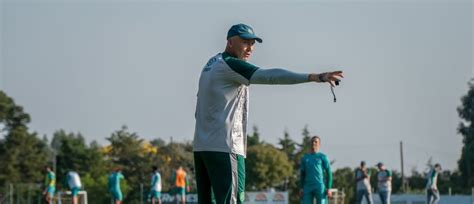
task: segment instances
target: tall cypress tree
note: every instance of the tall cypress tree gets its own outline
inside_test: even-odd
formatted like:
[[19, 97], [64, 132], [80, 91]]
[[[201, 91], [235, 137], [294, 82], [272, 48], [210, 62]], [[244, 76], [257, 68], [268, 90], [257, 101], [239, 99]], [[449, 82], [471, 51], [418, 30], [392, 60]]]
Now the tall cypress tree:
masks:
[[463, 145], [461, 157], [458, 163], [459, 168], [464, 186], [474, 186], [474, 79], [470, 79], [472, 80], [468, 83], [469, 87], [468, 93], [460, 99], [462, 103], [457, 110], [462, 120], [460, 124], [458, 129], [459, 133], [463, 136]]

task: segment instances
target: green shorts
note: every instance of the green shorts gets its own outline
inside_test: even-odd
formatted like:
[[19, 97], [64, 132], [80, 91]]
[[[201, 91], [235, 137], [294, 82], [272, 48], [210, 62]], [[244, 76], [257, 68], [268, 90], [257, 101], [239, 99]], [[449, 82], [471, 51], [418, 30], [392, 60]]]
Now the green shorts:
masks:
[[123, 196], [121, 191], [116, 189], [112, 190], [111, 189], [112, 198], [115, 200], [121, 201], [123, 200]]
[[230, 153], [204, 151], [206, 152], [194, 152], [195, 169], [198, 198], [199, 204], [207, 204], [211, 203], [226, 204], [241, 204], [245, 199], [245, 195], [244, 191], [245, 187], [245, 161], [244, 156]]
[[47, 192], [49, 196], [50, 197], [52, 198], [53, 196], [54, 198], [55, 188], [54, 186], [50, 186], [47, 188]]
[[161, 192], [153, 190], [150, 192], [150, 197], [153, 198], [160, 199], [161, 193]]
[[73, 197], [78, 195], [78, 194], [80, 190], [80, 188], [76, 187], [75, 187], [71, 189], [71, 194]]
[[176, 195], [180, 195], [185, 196], [186, 192], [184, 187], [176, 187], [173, 189], [173, 193]]
[[311, 187], [305, 186], [304, 190], [303, 191], [303, 195], [301, 199], [301, 204], [313, 204], [313, 200], [316, 199], [316, 203], [319, 204], [326, 204], [328, 200], [327, 199], [326, 189], [325, 188], [321, 188]]

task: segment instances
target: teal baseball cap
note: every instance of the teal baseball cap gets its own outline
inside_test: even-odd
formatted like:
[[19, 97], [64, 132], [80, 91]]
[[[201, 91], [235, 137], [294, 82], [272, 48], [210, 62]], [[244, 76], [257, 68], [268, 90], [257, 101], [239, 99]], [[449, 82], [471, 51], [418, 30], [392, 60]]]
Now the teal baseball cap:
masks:
[[260, 37], [256, 36], [254, 31], [253, 28], [248, 25], [244, 24], [235, 24], [237, 25], [233, 25], [229, 30], [227, 34], [227, 39], [228, 39], [234, 36], [238, 36], [242, 38], [243, 39], [255, 39], [257, 42], [262, 43], [263, 41]]

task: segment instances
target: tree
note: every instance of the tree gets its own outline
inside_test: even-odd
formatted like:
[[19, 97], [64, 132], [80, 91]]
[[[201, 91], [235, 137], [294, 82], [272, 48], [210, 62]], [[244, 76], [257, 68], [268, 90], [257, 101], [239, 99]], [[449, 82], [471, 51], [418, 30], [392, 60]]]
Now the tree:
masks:
[[[108, 185], [108, 176], [109, 175], [105, 174], [95, 177], [88, 173], [81, 175], [81, 181], [84, 187], [84, 190], [88, 192], [87, 193], [89, 198], [88, 203], [93, 204], [101, 204], [110, 203], [111, 199], [111, 195], [107, 187]], [[122, 189], [128, 189], [128, 186], [126, 185], [126, 181], [121, 184]]]
[[42, 180], [42, 171], [47, 161], [48, 153], [48, 149], [46, 143], [39, 139], [36, 133], [29, 133], [28, 130], [27, 125], [30, 121], [30, 117], [28, 113], [24, 112], [24, 108], [16, 104], [13, 99], [9, 97], [2, 91], [0, 91], [0, 124], [2, 124], [4, 128], [5, 138], [0, 141], [0, 185], [6, 182], [25, 183], [38, 182]]
[[401, 189], [402, 182], [401, 173], [395, 170], [392, 170], [392, 194], [393, 194], [401, 193], [402, 187]]
[[452, 172], [448, 170], [446, 170], [441, 173], [441, 177], [439, 183], [438, 181], [440, 192], [445, 193], [449, 192], [449, 188], [451, 188], [453, 194], [464, 194], [469, 195], [471, 192], [469, 188], [466, 188], [461, 185], [463, 181], [462, 180], [460, 173], [458, 170]]
[[[293, 174], [289, 176], [285, 187], [283, 190], [293, 189], [291, 190], [297, 192], [298, 190], [298, 171], [299, 167], [297, 166], [297, 162], [294, 161], [295, 156], [296, 152], [297, 143], [293, 140], [291, 138], [288, 132], [285, 129], [283, 138], [279, 138], [279, 143], [281, 147], [280, 150], [281, 151], [286, 154], [291, 164], [295, 170]], [[292, 195], [291, 197], [290, 195], [290, 199], [296, 197]], [[291, 203], [296, 202], [295, 200]]]
[[289, 134], [286, 130], [284, 133], [284, 137], [278, 140], [281, 147], [280, 150], [284, 152], [287, 156], [289, 160], [293, 160], [294, 156], [295, 156], [296, 146], [296, 142], [290, 138]]
[[115, 167], [121, 167], [125, 178], [125, 182], [132, 188], [132, 192], [128, 192], [128, 189], [122, 189], [124, 194], [125, 202], [132, 202], [131, 198], [140, 198], [140, 183], [148, 183], [148, 176], [150, 171], [151, 165], [145, 157], [147, 153], [143, 151], [143, 146], [144, 140], [139, 138], [139, 136], [135, 133], [128, 132], [128, 127], [124, 125], [121, 129], [116, 131], [109, 137], [107, 139], [111, 144], [111, 150], [105, 155], [108, 157]]
[[163, 139], [159, 138], [156, 138], [150, 141], [150, 142], [153, 146], [158, 147], [156, 148], [162, 147], [166, 145], [166, 143]]
[[31, 119], [29, 115], [30, 114], [25, 113], [23, 107], [15, 104], [14, 100], [6, 95], [3, 91], [0, 91], [0, 123], [3, 123], [4, 127], [4, 130], [8, 131], [14, 128], [19, 127], [25, 127], [29, 123]]
[[191, 143], [174, 143], [169, 143], [169, 144], [158, 149], [158, 153], [153, 161], [158, 167], [162, 178], [163, 178], [162, 186], [164, 190], [169, 190], [173, 187], [174, 183], [172, 176], [176, 169], [181, 166], [186, 170], [191, 189], [194, 190], [195, 185], [193, 177], [194, 173], [194, 165], [192, 147]]
[[32, 183], [41, 182], [43, 177], [44, 167], [47, 163], [48, 153], [47, 145], [36, 136], [38, 135], [28, 133], [25, 127], [18, 127], [10, 130], [5, 139], [0, 145], [0, 159], [1, 163], [0, 174], [0, 184], [4, 184], [5, 182], [18, 183]]
[[301, 159], [304, 155], [305, 153], [309, 152], [310, 148], [310, 144], [311, 138], [309, 130], [307, 125], [306, 124], [302, 131], [302, 137], [303, 135], [302, 141], [299, 145], [298, 143], [299, 149], [295, 156], [295, 161], [298, 163], [294, 163], [298, 166]]
[[140, 184], [144, 184], [146, 190], [150, 182], [151, 171], [151, 167], [155, 165], [158, 166], [161, 175], [163, 179], [163, 189], [169, 189], [171, 187], [171, 175], [178, 166], [183, 166], [186, 170], [191, 181], [193, 181], [192, 176], [193, 168], [193, 160], [192, 147], [191, 143], [179, 143], [171, 142], [165, 146], [159, 139], [152, 140], [153, 143], [143, 140], [135, 133], [129, 132], [127, 126], [122, 126], [121, 130], [115, 131], [107, 140], [112, 144], [106, 148], [106, 155], [111, 162], [116, 166], [122, 167], [126, 182], [131, 190], [127, 195], [127, 190], [124, 190], [125, 200], [127, 203], [132, 202], [137, 202], [136, 198], [140, 198]]
[[253, 126], [253, 134], [247, 136], [247, 146], [250, 147], [256, 145], [261, 144], [260, 137], [260, 135], [258, 131], [258, 127], [257, 126]]
[[51, 142], [52, 149], [54, 153], [56, 164], [56, 173], [58, 184], [61, 185], [65, 183], [65, 178], [68, 171], [75, 170], [79, 173], [87, 171], [86, 170], [89, 166], [87, 163], [88, 159], [86, 154], [87, 150], [84, 139], [79, 133], [77, 136], [73, 133], [67, 133], [63, 130], [59, 130], [53, 134], [53, 138]]
[[407, 177], [408, 185], [409, 187], [408, 192], [415, 193], [423, 193], [426, 185], [426, 175], [417, 171], [416, 168], [413, 168], [411, 172], [411, 175], [408, 179]]
[[66, 173], [72, 170], [77, 171], [81, 175], [89, 174], [91, 176], [99, 177], [102, 175], [107, 174], [107, 170], [111, 167], [104, 159], [100, 152], [100, 147], [94, 142], [89, 146], [87, 145], [83, 136], [79, 133], [76, 134], [72, 133], [67, 133], [63, 130], [59, 130], [54, 133], [51, 143], [52, 149], [55, 154], [56, 166], [56, 173], [59, 186], [66, 183]]
[[247, 183], [246, 186], [247, 190], [263, 190], [267, 188], [278, 187], [284, 186], [287, 180], [293, 173], [293, 167], [285, 154], [273, 146], [269, 144], [259, 144], [253, 146], [249, 148], [247, 152], [247, 156], [246, 165], [253, 168], [247, 168], [247, 176], [252, 179], [246, 179]]
[[351, 203], [355, 202], [354, 193], [355, 195], [355, 179], [354, 170], [348, 167], [344, 167], [346, 168], [337, 169], [337, 170], [333, 172], [333, 187], [338, 189], [339, 190], [344, 192], [345, 196], [345, 202], [347, 203]]
[[474, 186], [474, 79], [470, 79], [472, 80], [468, 83], [469, 87], [468, 93], [460, 99], [462, 103], [457, 109], [459, 115], [461, 119], [459, 126], [458, 131], [463, 137], [463, 146], [460, 160], [458, 161], [458, 165], [462, 180], [462, 185], [465, 187]]
[[306, 124], [302, 131], [302, 139], [301, 143], [297, 144], [298, 148], [293, 158], [293, 168], [297, 170], [292, 177], [291, 176], [289, 181], [290, 199], [290, 203], [295, 203], [299, 202], [300, 198], [299, 191], [300, 191], [299, 182], [300, 174], [299, 176], [300, 162], [305, 153], [309, 152], [310, 148], [310, 142], [311, 138], [309, 130], [307, 125]]

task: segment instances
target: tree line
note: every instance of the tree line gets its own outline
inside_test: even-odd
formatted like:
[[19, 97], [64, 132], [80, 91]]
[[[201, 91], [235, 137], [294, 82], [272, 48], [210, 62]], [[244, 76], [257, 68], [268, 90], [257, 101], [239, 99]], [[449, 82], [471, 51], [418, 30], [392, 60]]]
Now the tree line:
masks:
[[[0, 145], [0, 195], [5, 192], [8, 184], [34, 184], [38, 186], [44, 179], [44, 165], [50, 165], [54, 167], [57, 177], [58, 189], [66, 189], [65, 181], [67, 171], [76, 169], [81, 176], [84, 188], [88, 194], [90, 203], [110, 203], [110, 197], [107, 188], [107, 176], [114, 167], [121, 167], [126, 178], [122, 188], [125, 196], [125, 203], [138, 203], [142, 192], [141, 186], [147, 191], [150, 181], [151, 168], [154, 164], [159, 167], [159, 171], [162, 177], [163, 190], [168, 191], [172, 186], [172, 173], [179, 166], [183, 166], [187, 171], [190, 177], [191, 191], [195, 191], [192, 146], [191, 142], [166, 142], [160, 138], [149, 140], [144, 139], [124, 125], [106, 137], [107, 143], [102, 145], [94, 141], [87, 143], [82, 134], [60, 130], [54, 132], [50, 141], [46, 136], [42, 137], [27, 127], [32, 118], [26, 111], [4, 92], [0, 90], [0, 126], [1, 130]], [[298, 203], [299, 162], [302, 157], [309, 149], [308, 144], [312, 135], [305, 126], [301, 131], [300, 141], [295, 140], [285, 131], [276, 146], [262, 140], [257, 127], [253, 127], [252, 133], [248, 135], [248, 147], [246, 163], [246, 191], [259, 191], [271, 188], [278, 190], [289, 190], [291, 203]], [[463, 147], [461, 157], [458, 161], [458, 167], [455, 171], [445, 170], [440, 177], [439, 186], [441, 193], [447, 193], [450, 187], [455, 194], [469, 194], [474, 184], [474, 119], [474, 84], [472, 79], [467, 94], [461, 98], [461, 103], [457, 110], [461, 119], [458, 130], [463, 138]], [[412, 170], [411, 175], [405, 179], [408, 188], [401, 188], [402, 181], [401, 174], [397, 171], [393, 171], [392, 193], [422, 193], [426, 184], [424, 172]], [[346, 198], [346, 203], [353, 202], [355, 189], [354, 167], [346, 167], [333, 170], [334, 187], [345, 192]], [[376, 179], [373, 175], [371, 179], [372, 186], [376, 186]], [[429, 160], [426, 165], [432, 165]], [[375, 173], [374, 167], [371, 171]]]

